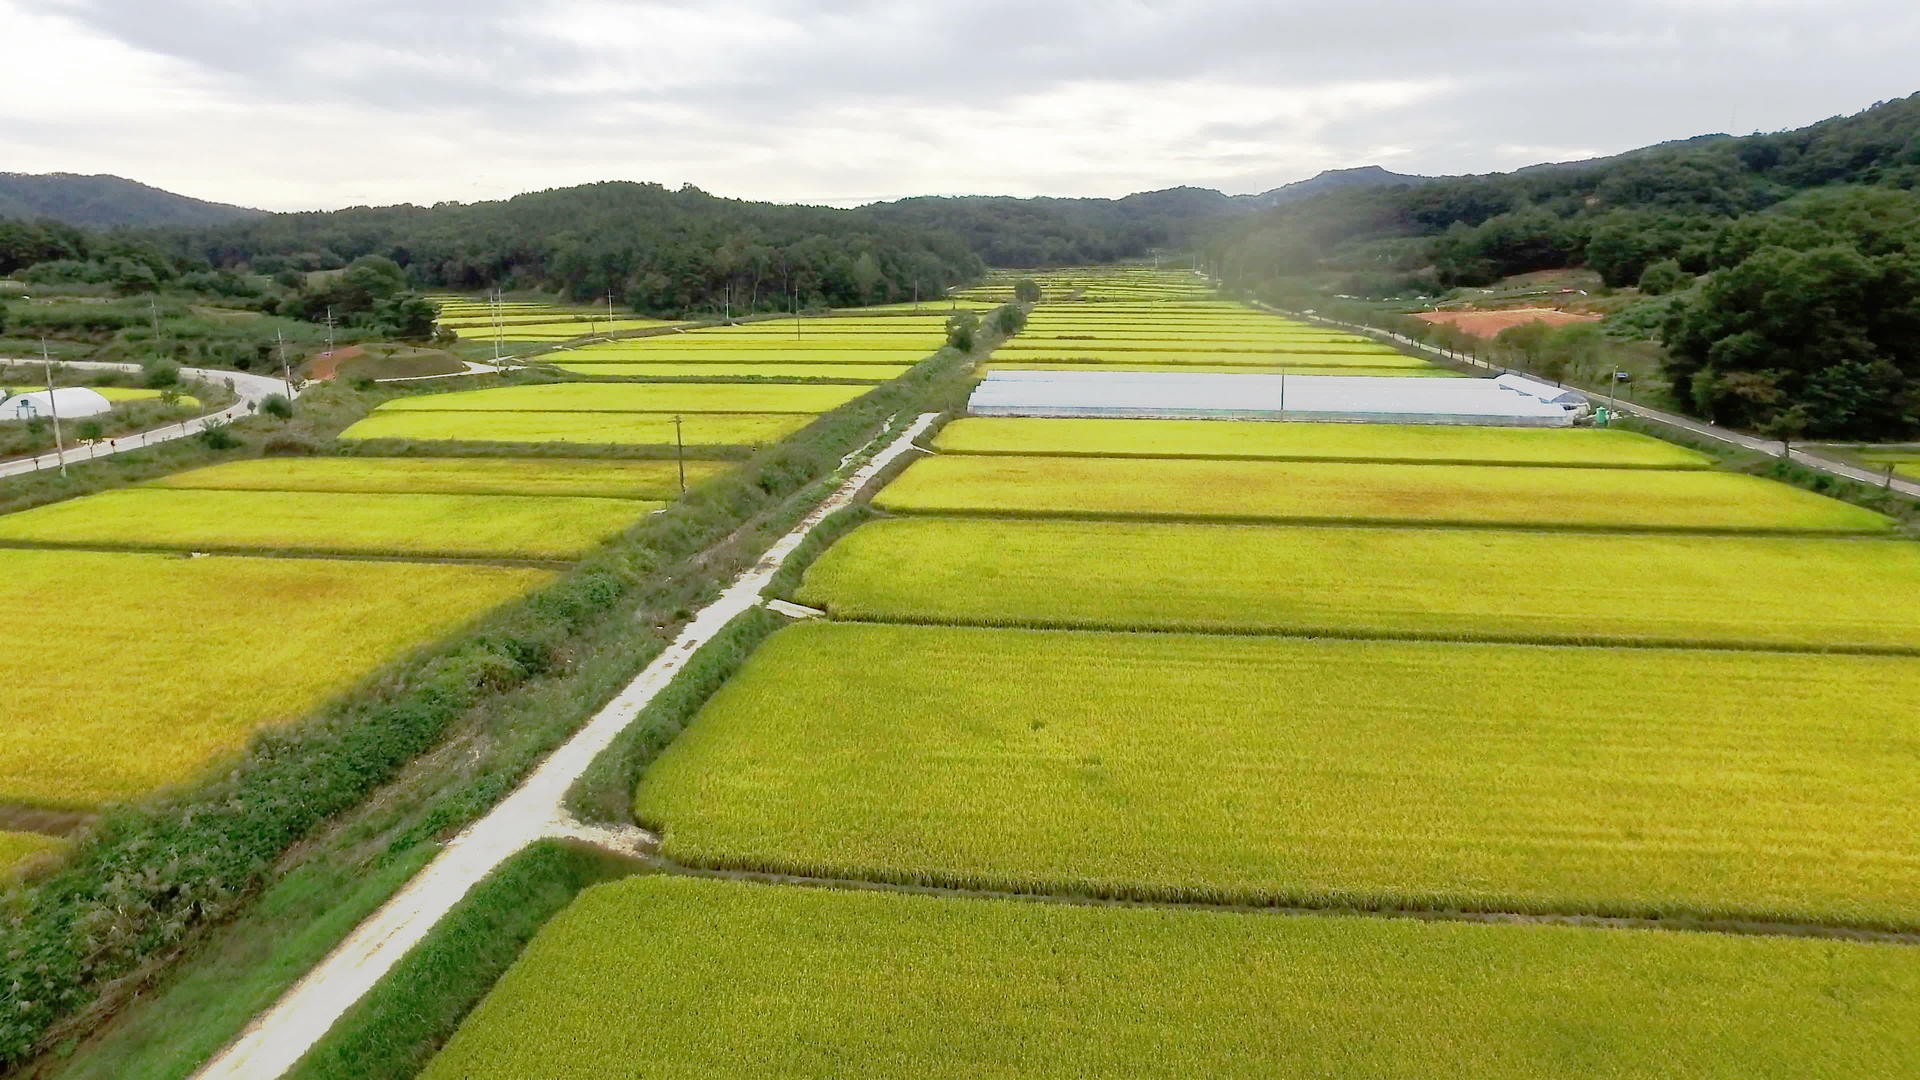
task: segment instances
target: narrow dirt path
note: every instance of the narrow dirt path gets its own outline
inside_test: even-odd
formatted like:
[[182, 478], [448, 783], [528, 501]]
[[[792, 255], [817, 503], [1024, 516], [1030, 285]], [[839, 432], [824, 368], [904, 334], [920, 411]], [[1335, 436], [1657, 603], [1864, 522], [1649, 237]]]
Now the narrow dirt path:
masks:
[[581, 826], [564, 810], [563, 797], [588, 766], [675, 676], [693, 654], [736, 617], [756, 606], [774, 573], [825, 517], [849, 505], [891, 463], [909, 451], [938, 415], [924, 414], [849, 477], [688, 624], [675, 641], [493, 810], [458, 834], [421, 873], [361, 924], [268, 1011], [255, 1019], [239, 1037], [195, 1074], [196, 1080], [270, 1080], [285, 1073], [480, 880], [531, 842], [551, 837], [584, 839], [617, 847], [628, 842], [625, 835]]

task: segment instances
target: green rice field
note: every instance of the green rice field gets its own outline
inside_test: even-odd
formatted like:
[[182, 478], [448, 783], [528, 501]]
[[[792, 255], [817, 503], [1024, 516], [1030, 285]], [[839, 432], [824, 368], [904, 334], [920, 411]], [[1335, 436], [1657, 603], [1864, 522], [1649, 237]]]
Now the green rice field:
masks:
[[799, 347], [770, 341], [764, 344], [731, 344], [724, 346], [633, 348], [575, 349], [548, 355], [542, 359], [565, 363], [662, 363], [727, 365], [765, 363], [840, 365], [856, 364], [889, 365], [911, 365], [925, 359], [936, 350], [929, 347], [904, 347], [873, 343], [859, 348], [848, 346]]
[[594, 887], [558, 916], [422, 1074], [423, 1080], [589, 1080], [628, 1075], [695, 1080], [738, 1077], [872, 1078], [925, 1077], [1055, 1078], [1336, 1077], [1375, 1080], [1562, 1080], [1567, 1077], [1685, 1077], [1691, 1080], [1778, 1080], [1909, 1075], [1920, 1062], [1908, 1033], [1920, 1022], [1920, 951], [1890, 946], [1718, 935], [1637, 933], [1544, 926], [1489, 926], [1346, 917], [1298, 918], [919, 897], [644, 876]]
[[1347, 461], [1672, 469], [1705, 468], [1712, 463], [1707, 456], [1652, 437], [1622, 430], [1589, 428], [1545, 429], [1419, 425], [1161, 420], [973, 417], [956, 420], [941, 430], [933, 445], [947, 454], [985, 454]]
[[1893, 522], [1877, 513], [1757, 477], [1695, 470], [1639, 470], [1395, 464], [943, 455], [918, 461], [874, 499], [875, 507], [902, 512], [1295, 523], [1313, 522], [1455, 524], [1639, 530], [1804, 533], [1888, 533]]
[[907, 882], [1147, 898], [1343, 906], [1743, 918], [1920, 929], [1920, 770], [1920, 730], [1911, 722], [1920, 669], [1909, 657], [1885, 657], [803, 623], [776, 633], [714, 697], [639, 783], [637, 817], [664, 832], [663, 855], [686, 864]]
[[241, 747], [256, 729], [301, 717], [403, 652], [447, 635], [486, 611], [552, 579], [550, 571], [444, 564], [57, 551], [0, 550], [0, 572], [10, 581], [27, 582], [60, 602], [18, 604], [0, 624], [0, 654], [34, 658], [34, 677], [14, 681], [0, 733], [0, 802], [82, 810], [174, 783]]
[[1566, 642], [1731, 645], [1819, 649], [1920, 649], [1920, 545], [1902, 541], [1755, 537], [1698, 538], [1654, 535], [1561, 535], [1540, 531], [1274, 527], [1194, 524], [902, 517], [869, 523], [835, 544], [810, 568], [795, 599], [844, 619], [1082, 628], [1226, 631]]
[[[654, 500], [673, 499], [679, 495], [679, 466], [674, 461], [638, 461], [484, 458], [380, 458], [366, 457], [288, 458], [280, 457], [235, 462], [174, 474], [150, 481], [144, 486], [176, 489], [490, 495], [547, 495]], [[687, 482], [692, 485], [725, 469], [726, 464], [693, 460], [685, 465]]]
[[471, 412], [494, 411], [519, 412], [659, 412], [818, 413], [831, 410], [870, 391], [864, 387], [722, 384], [716, 385], [581, 383], [547, 384], [491, 388], [399, 398], [380, 406], [375, 415], [408, 412]]
[[875, 383], [889, 381], [911, 370], [911, 365], [881, 364], [695, 362], [685, 363], [586, 363], [562, 362], [555, 365], [559, 370], [579, 374], [611, 377], [737, 379], [746, 378], [851, 380]]
[[[508, 443], [564, 443], [613, 446], [676, 445], [676, 429], [672, 414], [653, 412], [608, 413], [547, 411], [529, 412], [487, 411], [377, 411], [346, 429], [339, 437], [345, 440], [396, 439], [416, 441], [492, 441]], [[685, 413], [678, 435], [688, 447], [765, 445], [801, 429], [814, 420], [812, 413]]]
[[257, 551], [547, 559], [579, 558], [662, 504], [626, 498], [440, 494], [343, 494], [308, 491], [241, 491], [129, 488], [104, 492], [0, 517], [0, 542], [210, 551]]

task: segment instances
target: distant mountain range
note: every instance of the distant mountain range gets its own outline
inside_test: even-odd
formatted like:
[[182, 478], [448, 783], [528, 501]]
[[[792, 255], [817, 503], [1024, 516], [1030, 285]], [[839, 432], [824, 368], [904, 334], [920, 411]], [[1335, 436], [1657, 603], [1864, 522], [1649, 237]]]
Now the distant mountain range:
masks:
[[0, 173], [0, 217], [21, 220], [51, 220], [87, 228], [190, 226], [224, 225], [266, 215], [264, 211], [187, 197], [114, 175]]

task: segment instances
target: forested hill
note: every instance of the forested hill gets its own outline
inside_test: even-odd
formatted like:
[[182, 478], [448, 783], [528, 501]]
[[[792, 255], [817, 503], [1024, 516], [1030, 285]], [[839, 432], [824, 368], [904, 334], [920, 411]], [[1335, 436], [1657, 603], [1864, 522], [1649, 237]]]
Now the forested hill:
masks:
[[1797, 130], [1744, 137], [1709, 136], [1596, 161], [1318, 196], [1236, 222], [1204, 243], [1207, 263], [1228, 286], [1272, 300], [1319, 303], [1329, 294], [1424, 297], [1534, 271], [1575, 267], [1596, 270], [1607, 288], [1639, 291], [1610, 298], [1609, 333], [1658, 340], [1675, 399], [1703, 416], [1773, 434], [1848, 439], [1909, 439], [1920, 430], [1920, 94]]
[[214, 225], [263, 216], [263, 211], [190, 198], [116, 176], [104, 175], [0, 173], [0, 217], [24, 221], [51, 221], [88, 228]]
[[223, 268], [244, 264], [269, 273], [336, 268], [368, 254], [391, 258], [417, 286], [461, 290], [533, 288], [551, 290], [582, 300], [611, 293], [631, 309], [653, 312], [682, 312], [728, 305], [733, 311], [785, 308], [790, 302], [850, 305], [932, 296], [983, 271], [983, 262], [956, 236], [840, 210], [723, 199], [687, 186], [675, 191], [650, 183], [607, 182], [526, 194], [502, 201], [422, 206], [358, 207], [329, 212], [278, 214], [225, 227], [160, 231], [152, 240], [177, 256]]
[[1181, 187], [1132, 194], [1118, 199], [978, 196], [925, 196], [863, 206], [857, 212], [890, 223], [954, 232], [992, 266], [1033, 267], [1100, 263], [1142, 256], [1155, 249], [1188, 245], [1205, 223], [1297, 201], [1322, 192], [1428, 182], [1428, 178], [1394, 173], [1376, 166], [1333, 171], [1257, 194], [1230, 196], [1209, 188]]
[[1255, 281], [1318, 273], [1348, 274], [1342, 292], [1424, 291], [1464, 284], [1484, 284], [1508, 275], [1569, 266], [1592, 266], [1612, 285], [1632, 285], [1650, 263], [1673, 257], [1692, 272], [1707, 270], [1721, 225], [1779, 204], [1812, 188], [1847, 184], [1912, 189], [1920, 182], [1920, 94], [1796, 130], [1743, 137], [1705, 136], [1587, 162], [1532, 167], [1517, 172], [1337, 191], [1290, 203], [1216, 234], [1209, 246], [1214, 264], [1235, 280]]

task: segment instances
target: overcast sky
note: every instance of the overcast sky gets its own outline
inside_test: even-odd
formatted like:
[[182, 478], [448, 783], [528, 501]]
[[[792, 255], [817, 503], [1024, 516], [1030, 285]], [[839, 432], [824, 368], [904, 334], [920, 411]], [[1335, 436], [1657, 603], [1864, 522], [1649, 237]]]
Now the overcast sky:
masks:
[[0, 171], [115, 173], [198, 197], [274, 209], [481, 199], [610, 178], [693, 184], [729, 197], [847, 204], [912, 194], [1117, 195], [1181, 183], [1256, 192], [1330, 168], [1375, 164], [1421, 174], [1481, 172], [1602, 154], [1696, 133], [1790, 128], [1920, 90], [1920, 4], [1912, 0], [1615, 0], [1609, 3], [1149, 2], [735, 2], [291, 0], [0, 0], [8, 47], [0, 72]]

